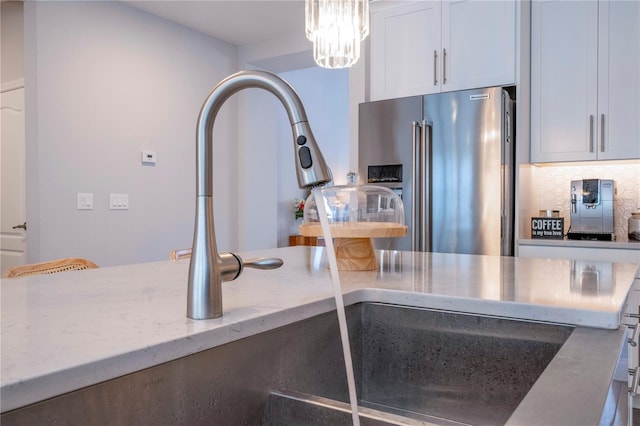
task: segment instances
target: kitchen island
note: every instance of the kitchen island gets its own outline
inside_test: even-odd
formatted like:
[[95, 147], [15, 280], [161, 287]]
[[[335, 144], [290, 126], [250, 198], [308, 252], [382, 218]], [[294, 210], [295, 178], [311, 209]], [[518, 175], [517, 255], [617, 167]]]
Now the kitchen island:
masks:
[[[244, 258], [263, 256], [281, 257], [285, 266], [273, 271], [246, 270], [236, 281], [223, 284], [223, 318], [196, 321], [186, 318], [188, 260], [159, 262], [13, 279], [2, 280], [2, 360], [1, 395], [2, 413], [181, 358], [331, 311], [335, 309], [324, 247], [292, 247], [242, 254]], [[579, 329], [596, 329], [611, 342], [623, 342], [627, 332], [621, 322], [627, 297], [639, 266], [631, 264], [444, 254], [382, 251], [378, 253], [380, 266], [378, 271], [340, 272], [346, 306], [361, 302], [376, 302], [575, 326]], [[616, 343], [609, 349], [614, 365], [622, 347]], [[599, 383], [606, 389], [610, 383]]]

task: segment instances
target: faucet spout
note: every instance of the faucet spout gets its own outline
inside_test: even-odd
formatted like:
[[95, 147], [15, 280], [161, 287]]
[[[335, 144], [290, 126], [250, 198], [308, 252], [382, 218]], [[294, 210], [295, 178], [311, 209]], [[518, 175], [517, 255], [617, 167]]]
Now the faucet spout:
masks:
[[[213, 214], [212, 190], [213, 164], [212, 153], [214, 121], [220, 108], [229, 97], [244, 88], [261, 88], [273, 94], [281, 101], [288, 115], [292, 128], [297, 177], [300, 188], [310, 188], [326, 184], [332, 179], [330, 171], [310, 129], [304, 108], [299, 98], [291, 86], [279, 77], [271, 73], [259, 71], [241, 71], [222, 80], [209, 95], [202, 106], [197, 122], [196, 145], [196, 215], [193, 244], [189, 270], [187, 304], [187, 317], [194, 319], [210, 319], [222, 316], [222, 282], [233, 280], [239, 276], [243, 268], [243, 261], [238, 255], [231, 253], [218, 253], [215, 237]], [[274, 260], [244, 265], [262, 269], [271, 269], [283, 264]]]

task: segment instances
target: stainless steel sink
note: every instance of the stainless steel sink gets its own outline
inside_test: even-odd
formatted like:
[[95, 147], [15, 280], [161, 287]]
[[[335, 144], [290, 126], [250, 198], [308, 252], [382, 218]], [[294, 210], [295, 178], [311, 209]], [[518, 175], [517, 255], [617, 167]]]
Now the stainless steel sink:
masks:
[[[370, 419], [392, 419], [380, 413], [389, 413], [417, 420], [441, 424], [504, 424], [572, 332], [572, 327], [544, 324], [370, 303], [365, 303], [351, 308], [349, 312], [351, 340], [360, 407], [372, 408]], [[274, 394], [270, 419], [272, 424], [339, 424], [335, 418], [329, 423], [317, 423], [314, 418], [323, 417], [319, 413], [328, 409], [341, 410], [340, 405], [325, 399], [320, 405], [316, 396], [336, 398], [347, 402], [346, 388], [340, 383], [336, 383], [337, 389], [315, 389], [310, 397], [287, 390]], [[350, 424], [350, 415], [342, 415], [343, 424]]]
[[[344, 411], [348, 394], [336, 313], [331, 312], [270, 331], [3, 414], [1, 419], [3, 426], [15, 424], [88, 424], [288, 425], [350, 424], [350, 415]], [[361, 303], [347, 308], [347, 313], [358, 393], [363, 411], [363, 424], [408, 424], [504, 424], [573, 331], [573, 327], [511, 320], [373, 303]]]

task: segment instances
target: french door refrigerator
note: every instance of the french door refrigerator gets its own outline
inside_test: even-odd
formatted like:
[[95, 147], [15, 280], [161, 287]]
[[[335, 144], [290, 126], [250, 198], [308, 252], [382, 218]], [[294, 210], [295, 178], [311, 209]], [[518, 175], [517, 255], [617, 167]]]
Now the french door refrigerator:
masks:
[[359, 167], [360, 181], [391, 188], [401, 196], [405, 211], [405, 223], [409, 228], [408, 237], [376, 240], [376, 248], [404, 250], [496, 255], [513, 255], [514, 191], [514, 121], [515, 103], [506, 89], [495, 87], [363, 103], [359, 107]]

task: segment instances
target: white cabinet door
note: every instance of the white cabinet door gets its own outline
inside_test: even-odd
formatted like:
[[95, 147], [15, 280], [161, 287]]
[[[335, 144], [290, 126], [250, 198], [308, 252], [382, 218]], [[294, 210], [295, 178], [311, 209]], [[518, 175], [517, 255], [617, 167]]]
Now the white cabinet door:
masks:
[[516, 21], [516, 3], [512, 1], [444, 0], [442, 6], [442, 91], [450, 91], [472, 88], [515, 84]]
[[582, 1], [545, 0], [532, 2], [531, 119], [531, 162], [542, 162], [627, 159], [640, 159], [640, 1]]
[[396, 6], [389, 2], [371, 13], [370, 100], [376, 100], [490, 86], [515, 84], [516, 20], [516, 6], [513, 0], [502, 1], [480, 0], [446, 0], [442, 1], [418, 1]]
[[616, 1], [600, 1], [599, 32], [599, 52], [598, 121], [598, 158], [603, 160], [618, 159], [640, 158], [640, 1]]
[[[626, 324], [630, 324], [638, 326], [640, 322], [635, 316], [629, 316], [632, 315], [640, 315], [640, 278], [636, 278], [627, 298], [627, 305], [625, 311], [625, 316], [622, 321]], [[639, 364], [639, 350], [638, 346], [628, 345], [628, 362], [627, 369], [634, 371]], [[628, 396], [628, 424], [631, 425], [636, 424], [634, 421], [633, 408], [638, 405], [634, 403], [635, 399], [629, 391]], [[628, 375], [629, 380], [628, 385], [631, 385], [632, 376]]]
[[387, 99], [440, 91], [440, 84], [438, 72], [439, 66], [439, 56], [441, 41], [440, 37], [441, 5], [440, 1], [422, 1], [377, 11], [371, 14], [371, 60], [370, 65], [371, 87], [371, 100]]
[[594, 1], [548, 1], [532, 1], [531, 90], [531, 162], [542, 162], [590, 160], [596, 159], [597, 91], [597, 47], [598, 3]]

